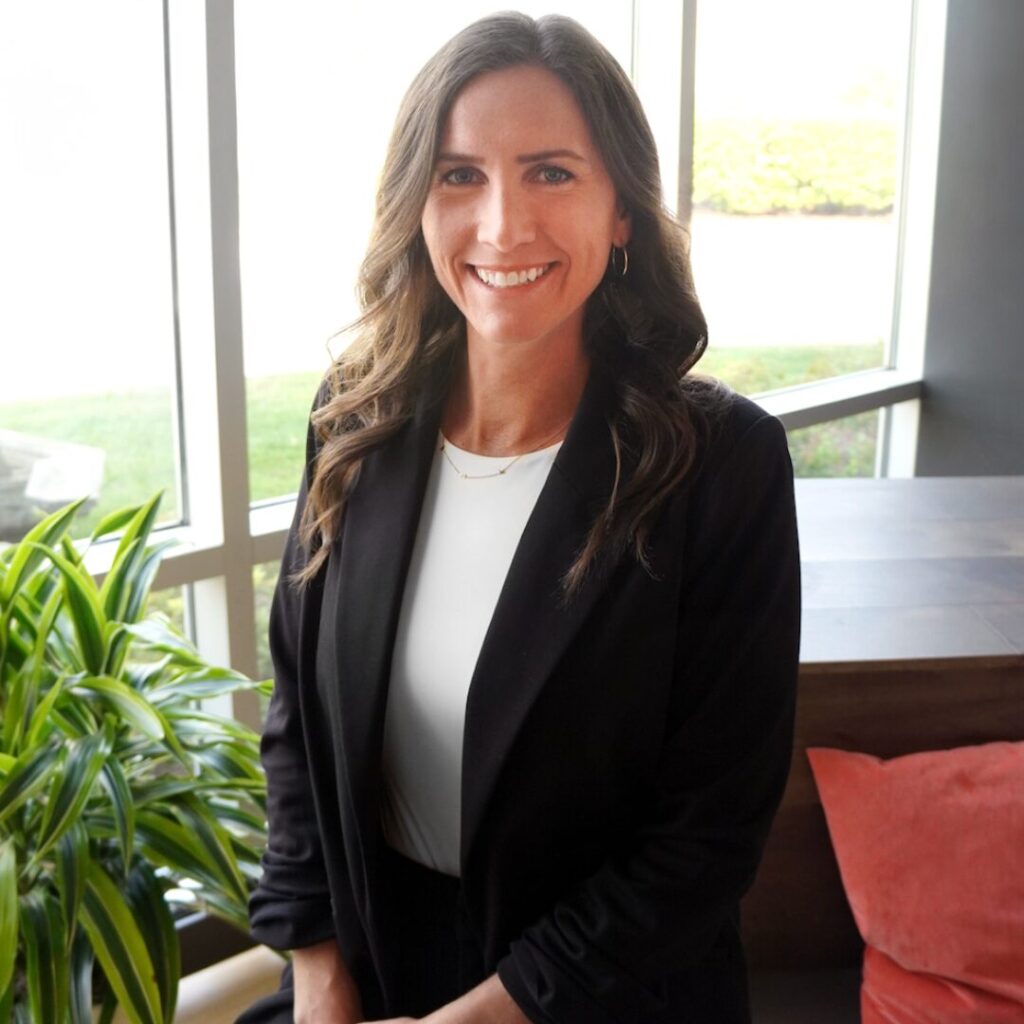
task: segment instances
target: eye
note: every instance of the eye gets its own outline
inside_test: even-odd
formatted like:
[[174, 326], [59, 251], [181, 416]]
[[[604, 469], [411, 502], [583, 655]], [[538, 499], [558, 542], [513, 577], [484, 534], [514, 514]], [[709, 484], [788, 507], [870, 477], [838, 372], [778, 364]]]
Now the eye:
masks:
[[563, 168], [551, 165], [546, 165], [538, 168], [536, 172], [537, 177], [544, 183], [554, 185], [563, 184], [573, 179], [574, 175]]
[[470, 167], [456, 167], [449, 171], [443, 173], [439, 176], [442, 183], [454, 185], [465, 185], [472, 184], [475, 179], [477, 171]]

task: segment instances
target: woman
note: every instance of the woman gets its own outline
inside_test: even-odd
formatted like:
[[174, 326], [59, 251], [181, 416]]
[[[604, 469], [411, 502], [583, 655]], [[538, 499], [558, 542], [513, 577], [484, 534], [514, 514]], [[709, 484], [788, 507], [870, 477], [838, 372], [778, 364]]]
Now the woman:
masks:
[[311, 420], [306, 469], [270, 623], [277, 682], [264, 734], [270, 832], [262, 880], [251, 902], [253, 935], [293, 954], [293, 979], [243, 1019], [301, 1021], [428, 1020], [435, 1024], [462, 1022], [729, 1022], [749, 1020], [737, 906], [751, 879], [788, 770], [799, 632], [799, 571], [789, 456], [781, 425], [747, 400], [686, 375], [705, 347], [705, 324], [692, 290], [683, 233], [662, 211], [655, 145], [630, 82], [608, 53], [572, 20], [506, 14], [483, 19], [456, 36], [420, 72], [401, 107], [378, 195], [375, 233], [363, 266], [360, 334], [321, 389]]

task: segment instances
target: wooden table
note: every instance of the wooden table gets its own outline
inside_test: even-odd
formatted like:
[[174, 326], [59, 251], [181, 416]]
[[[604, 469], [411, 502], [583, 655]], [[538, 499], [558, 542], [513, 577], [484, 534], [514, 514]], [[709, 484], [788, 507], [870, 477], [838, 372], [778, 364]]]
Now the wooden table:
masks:
[[833, 479], [797, 481], [804, 601], [800, 681], [792, 772], [755, 886], [744, 901], [744, 931], [752, 966], [777, 969], [858, 968], [862, 948], [844, 894], [805, 750], [812, 746], [833, 747], [887, 757], [1001, 740], [1024, 740], [1024, 477], [1001, 478]]
[[833, 479], [797, 480], [797, 498], [804, 586], [804, 605], [801, 662], [807, 665], [1014, 655], [1024, 654], [1024, 477], [995, 478]]

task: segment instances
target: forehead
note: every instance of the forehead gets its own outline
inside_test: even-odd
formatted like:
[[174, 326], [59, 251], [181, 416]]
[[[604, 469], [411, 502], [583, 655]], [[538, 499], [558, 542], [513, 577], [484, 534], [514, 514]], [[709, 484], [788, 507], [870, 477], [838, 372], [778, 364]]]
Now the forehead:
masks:
[[457, 95], [452, 105], [442, 132], [442, 149], [476, 153], [480, 146], [524, 146], [528, 149], [543, 149], [573, 145], [592, 149], [593, 145], [589, 129], [581, 109], [567, 86], [553, 73], [544, 68], [531, 66], [517, 66], [497, 71], [484, 73], [471, 80]]

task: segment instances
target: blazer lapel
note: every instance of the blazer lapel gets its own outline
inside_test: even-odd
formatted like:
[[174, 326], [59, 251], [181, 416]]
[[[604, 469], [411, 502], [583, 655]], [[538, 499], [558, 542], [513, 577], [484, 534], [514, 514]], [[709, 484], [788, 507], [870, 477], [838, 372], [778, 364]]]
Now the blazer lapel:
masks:
[[342, 737], [340, 776], [344, 776], [352, 813], [344, 816], [349, 865], [362, 861], [363, 879], [353, 889], [367, 901], [363, 907], [369, 919], [376, 843], [380, 841], [379, 810], [383, 733], [391, 658], [404, 587], [442, 411], [437, 388], [430, 387], [422, 394], [413, 418], [392, 439], [366, 457], [344, 515], [337, 557], [330, 560], [325, 586], [322, 622], [331, 635], [320, 640], [325, 656], [318, 673], [334, 723], [333, 733]]
[[509, 750], [530, 709], [568, 645], [606, 585], [611, 566], [598, 563], [586, 578], [581, 590], [567, 604], [563, 602], [560, 581], [582, 547], [596, 513], [606, 504], [614, 483], [615, 457], [606, 419], [611, 384], [594, 365], [572, 423], [519, 542], [478, 657], [467, 700], [462, 765], [462, 827], [460, 854], [463, 875], [492, 791]]
[[[343, 775], [352, 814], [345, 814], [345, 839], [350, 868], [361, 866], [363, 878], [353, 880], [355, 893], [362, 899], [365, 922], [372, 927], [371, 899], [376, 872], [383, 735], [392, 652], [406, 578], [440, 422], [442, 386], [423, 396], [413, 417], [392, 440], [366, 458], [345, 514], [337, 556], [330, 559], [325, 583], [318, 674], [342, 749], [339, 777]], [[609, 566], [597, 566], [568, 605], [563, 604], [559, 581], [581, 548], [595, 514], [607, 500], [614, 482], [615, 460], [606, 422], [610, 381], [593, 367], [576, 414], [519, 542], [479, 654], [468, 695], [463, 747], [461, 863], [465, 866], [485, 808], [507, 754], [535, 698], [606, 584]]]

